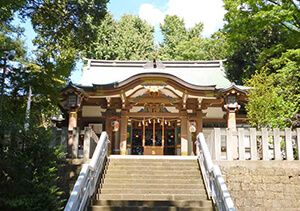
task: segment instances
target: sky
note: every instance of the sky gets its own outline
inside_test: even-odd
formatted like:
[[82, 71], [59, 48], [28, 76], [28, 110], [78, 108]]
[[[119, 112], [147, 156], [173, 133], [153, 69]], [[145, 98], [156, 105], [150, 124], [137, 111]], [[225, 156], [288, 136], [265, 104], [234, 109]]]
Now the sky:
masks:
[[[159, 29], [159, 24], [163, 22], [164, 17], [167, 15], [176, 15], [182, 18], [185, 22], [187, 28], [193, 27], [197, 23], [202, 22], [204, 25], [203, 36], [208, 37], [224, 25], [223, 18], [225, 13], [222, 0], [126, 0], [128, 1], [120, 0], [111, 0], [108, 4], [108, 11], [110, 11], [115, 19], [119, 19], [123, 14], [130, 14], [137, 15], [155, 28], [155, 39], [156, 43], [161, 42], [162, 38]], [[34, 47], [31, 41], [34, 38], [35, 34], [32, 28], [29, 19], [25, 23], [21, 23], [25, 28], [24, 36], [25, 42], [29, 52], [34, 49]], [[70, 79], [75, 83], [79, 82], [82, 67], [82, 63], [78, 63]], [[20, 23], [20, 21], [16, 19], [16, 23]]]
[[223, 26], [223, 18], [225, 13], [225, 9], [223, 7], [223, 0], [130, 0], [126, 1], [116, 0], [111, 0], [108, 6], [109, 11], [111, 11], [114, 17], [118, 19], [124, 14], [133, 14], [137, 15], [146, 21], [150, 24], [155, 27], [156, 33], [156, 39], [160, 39], [158, 35], [159, 25], [163, 20], [166, 15], [176, 15], [184, 19], [187, 28], [193, 27], [197, 23], [202, 22], [204, 26], [203, 36], [207, 37], [219, 29]]

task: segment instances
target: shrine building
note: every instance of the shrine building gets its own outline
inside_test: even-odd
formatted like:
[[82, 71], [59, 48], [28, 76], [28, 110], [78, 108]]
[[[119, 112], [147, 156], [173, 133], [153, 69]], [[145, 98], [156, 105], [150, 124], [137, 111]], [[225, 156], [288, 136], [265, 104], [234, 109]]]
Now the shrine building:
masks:
[[239, 86], [232, 83], [226, 78], [222, 61], [140, 61], [123, 61], [89, 60], [83, 69], [80, 83], [76, 84], [71, 83], [61, 91], [61, 107], [68, 124], [69, 136], [69, 146], [74, 142], [74, 129], [78, 132], [79, 146], [83, 146], [83, 139], [80, 135], [84, 128], [90, 126], [98, 135], [103, 131], [107, 132], [111, 141], [110, 148], [110, 154], [147, 155], [195, 155], [195, 146], [196, 134], [208, 128], [217, 127], [234, 128], [247, 124], [245, 109], [244, 105], [247, 101], [247, 87]]

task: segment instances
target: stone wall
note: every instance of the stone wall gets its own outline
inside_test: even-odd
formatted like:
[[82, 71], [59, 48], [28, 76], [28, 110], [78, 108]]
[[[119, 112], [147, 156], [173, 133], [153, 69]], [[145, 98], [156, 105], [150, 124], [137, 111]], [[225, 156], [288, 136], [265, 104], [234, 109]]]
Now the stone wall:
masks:
[[300, 210], [300, 161], [218, 161], [217, 163], [220, 167], [230, 193], [235, 205], [239, 211], [258, 211]]
[[63, 199], [64, 197], [67, 201], [73, 189], [76, 181], [80, 173], [82, 166], [83, 162], [84, 163], [83, 159], [66, 159], [65, 165], [63, 165], [63, 167], [59, 169], [59, 175], [60, 179], [59, 182], [60, 182], [59, 186], [63, 192]]

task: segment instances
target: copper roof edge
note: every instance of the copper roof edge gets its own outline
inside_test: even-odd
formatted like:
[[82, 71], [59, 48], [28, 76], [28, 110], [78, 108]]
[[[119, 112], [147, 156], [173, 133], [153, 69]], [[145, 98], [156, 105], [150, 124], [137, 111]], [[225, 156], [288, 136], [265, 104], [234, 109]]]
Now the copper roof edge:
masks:
[[[104, 60], [88, 59], [90, 68], [91, 67], [95, 67], [99, 66], [106, 67], [143, 67], [147, 64], [152, 62], [148, 60], [140, 60], [142, 61], [134, 60], [136, 61], [130, 60]], [[175, 67], [173, 68], [180, 67], [221, 67], [224, 60], [205, 60], [185, 61], [162, 61], [158, 60], [157, 62], [162, 64], [166, 67]]]

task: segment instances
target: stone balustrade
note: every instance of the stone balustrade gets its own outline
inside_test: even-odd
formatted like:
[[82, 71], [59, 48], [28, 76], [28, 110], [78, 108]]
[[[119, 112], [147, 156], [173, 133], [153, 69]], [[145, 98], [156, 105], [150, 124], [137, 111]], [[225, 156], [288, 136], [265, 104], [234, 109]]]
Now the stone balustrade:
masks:
[[213, 160], [299, 160], [300, 154], [300, 127], [293, 131], [289, 127], [283, 130], [262, 128], [261, 130], [257, 130], [254, 128], [239, 128], [235, 130], [222, 128], [215, 128], [210, 131], [206, 131], [206, 138]]

